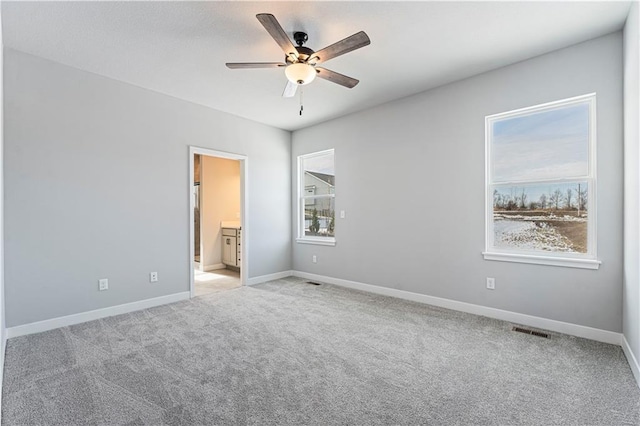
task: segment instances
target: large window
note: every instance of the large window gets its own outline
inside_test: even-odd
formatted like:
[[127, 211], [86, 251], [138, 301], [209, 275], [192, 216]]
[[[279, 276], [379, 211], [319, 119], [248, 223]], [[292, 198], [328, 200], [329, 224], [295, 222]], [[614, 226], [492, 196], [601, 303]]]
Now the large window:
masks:
[[335, 210], [334, 206], [335, 190], [335, 177], [334, 150], [328, 150], [298, 157], [298, 191], [299, 197], [298, 220], [298, 242], [302, 242], [331, 245], [335, 244]]
[[597, 269], [596, 244], [595, 107], [595, 95], [593, 94], [486, 117], [486, 242], [485, 259]]

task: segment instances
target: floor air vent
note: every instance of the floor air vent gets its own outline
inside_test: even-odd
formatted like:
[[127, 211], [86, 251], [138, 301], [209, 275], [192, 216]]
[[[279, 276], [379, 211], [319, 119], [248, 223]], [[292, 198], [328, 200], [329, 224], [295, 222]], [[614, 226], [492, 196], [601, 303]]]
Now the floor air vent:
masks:
[[541, 332], [524, 328], [513, 326], [512, 331], [520, 332], [520, 333], [532, 335], [544, 338], [549, 338], [548, 334]]
[[308, 281], [307, 284], [310, 284], [318, 286], [322, 284], [316, 282]]

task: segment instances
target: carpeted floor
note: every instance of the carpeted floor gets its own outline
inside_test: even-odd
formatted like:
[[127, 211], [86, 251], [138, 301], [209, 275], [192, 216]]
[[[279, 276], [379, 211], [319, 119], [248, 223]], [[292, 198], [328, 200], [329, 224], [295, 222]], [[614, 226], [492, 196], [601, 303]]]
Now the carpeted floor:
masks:
[[8, 340], [2, 403], [2, 423], [7, 425], [146, 424], [196, 425], [337, 424], [362, 425], [390, 424], [469, 425], [639, 425], [640, 393], [620, 347], [552, 333], [548, 339], [513, 332], [509, 323], [326, 285], [314, 286], [293, 277], [252, 287], [243, 287], [147, 310]]

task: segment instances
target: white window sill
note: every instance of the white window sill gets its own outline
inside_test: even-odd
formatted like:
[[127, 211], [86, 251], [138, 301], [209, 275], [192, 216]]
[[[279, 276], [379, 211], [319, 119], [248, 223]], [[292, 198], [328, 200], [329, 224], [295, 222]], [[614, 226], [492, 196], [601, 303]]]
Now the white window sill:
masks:
[[487, 260], [512, 262], [566, 267], [589, 269], [595, 270], [600, 268], [599, 267], [602, 261], [590, 259], [564, 258], [558, 257], [542, 256], [523, 254], [501, 253], [483, 252], [484, 259]]
[[297, 243], [317, 245], [333, 246], [337, 245], [336, 244], [335, 238], [327, 238], [329, 237], [321, 238], [306, 237], [302, 238], [297, 238], [296, 241]]

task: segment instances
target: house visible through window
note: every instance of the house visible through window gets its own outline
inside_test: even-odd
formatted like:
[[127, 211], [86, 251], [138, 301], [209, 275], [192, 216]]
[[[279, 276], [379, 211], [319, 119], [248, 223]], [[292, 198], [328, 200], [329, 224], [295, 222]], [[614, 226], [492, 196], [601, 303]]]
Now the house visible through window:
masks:
[[486, 118], [486, 206], [486, 242], [485, 259], [545, 264], [596, 269], [599, 264], [596, 257], [595, 166], [595, 95], [584, 96], [490, 116]]
[[335, 210], [334, 206], [335, 190], [335, 177], [334, 150], [328, 150], [298, 157], [299, 195], [298, 223], [299, 221], [298, 241], [322, 244], [335, 244]]

